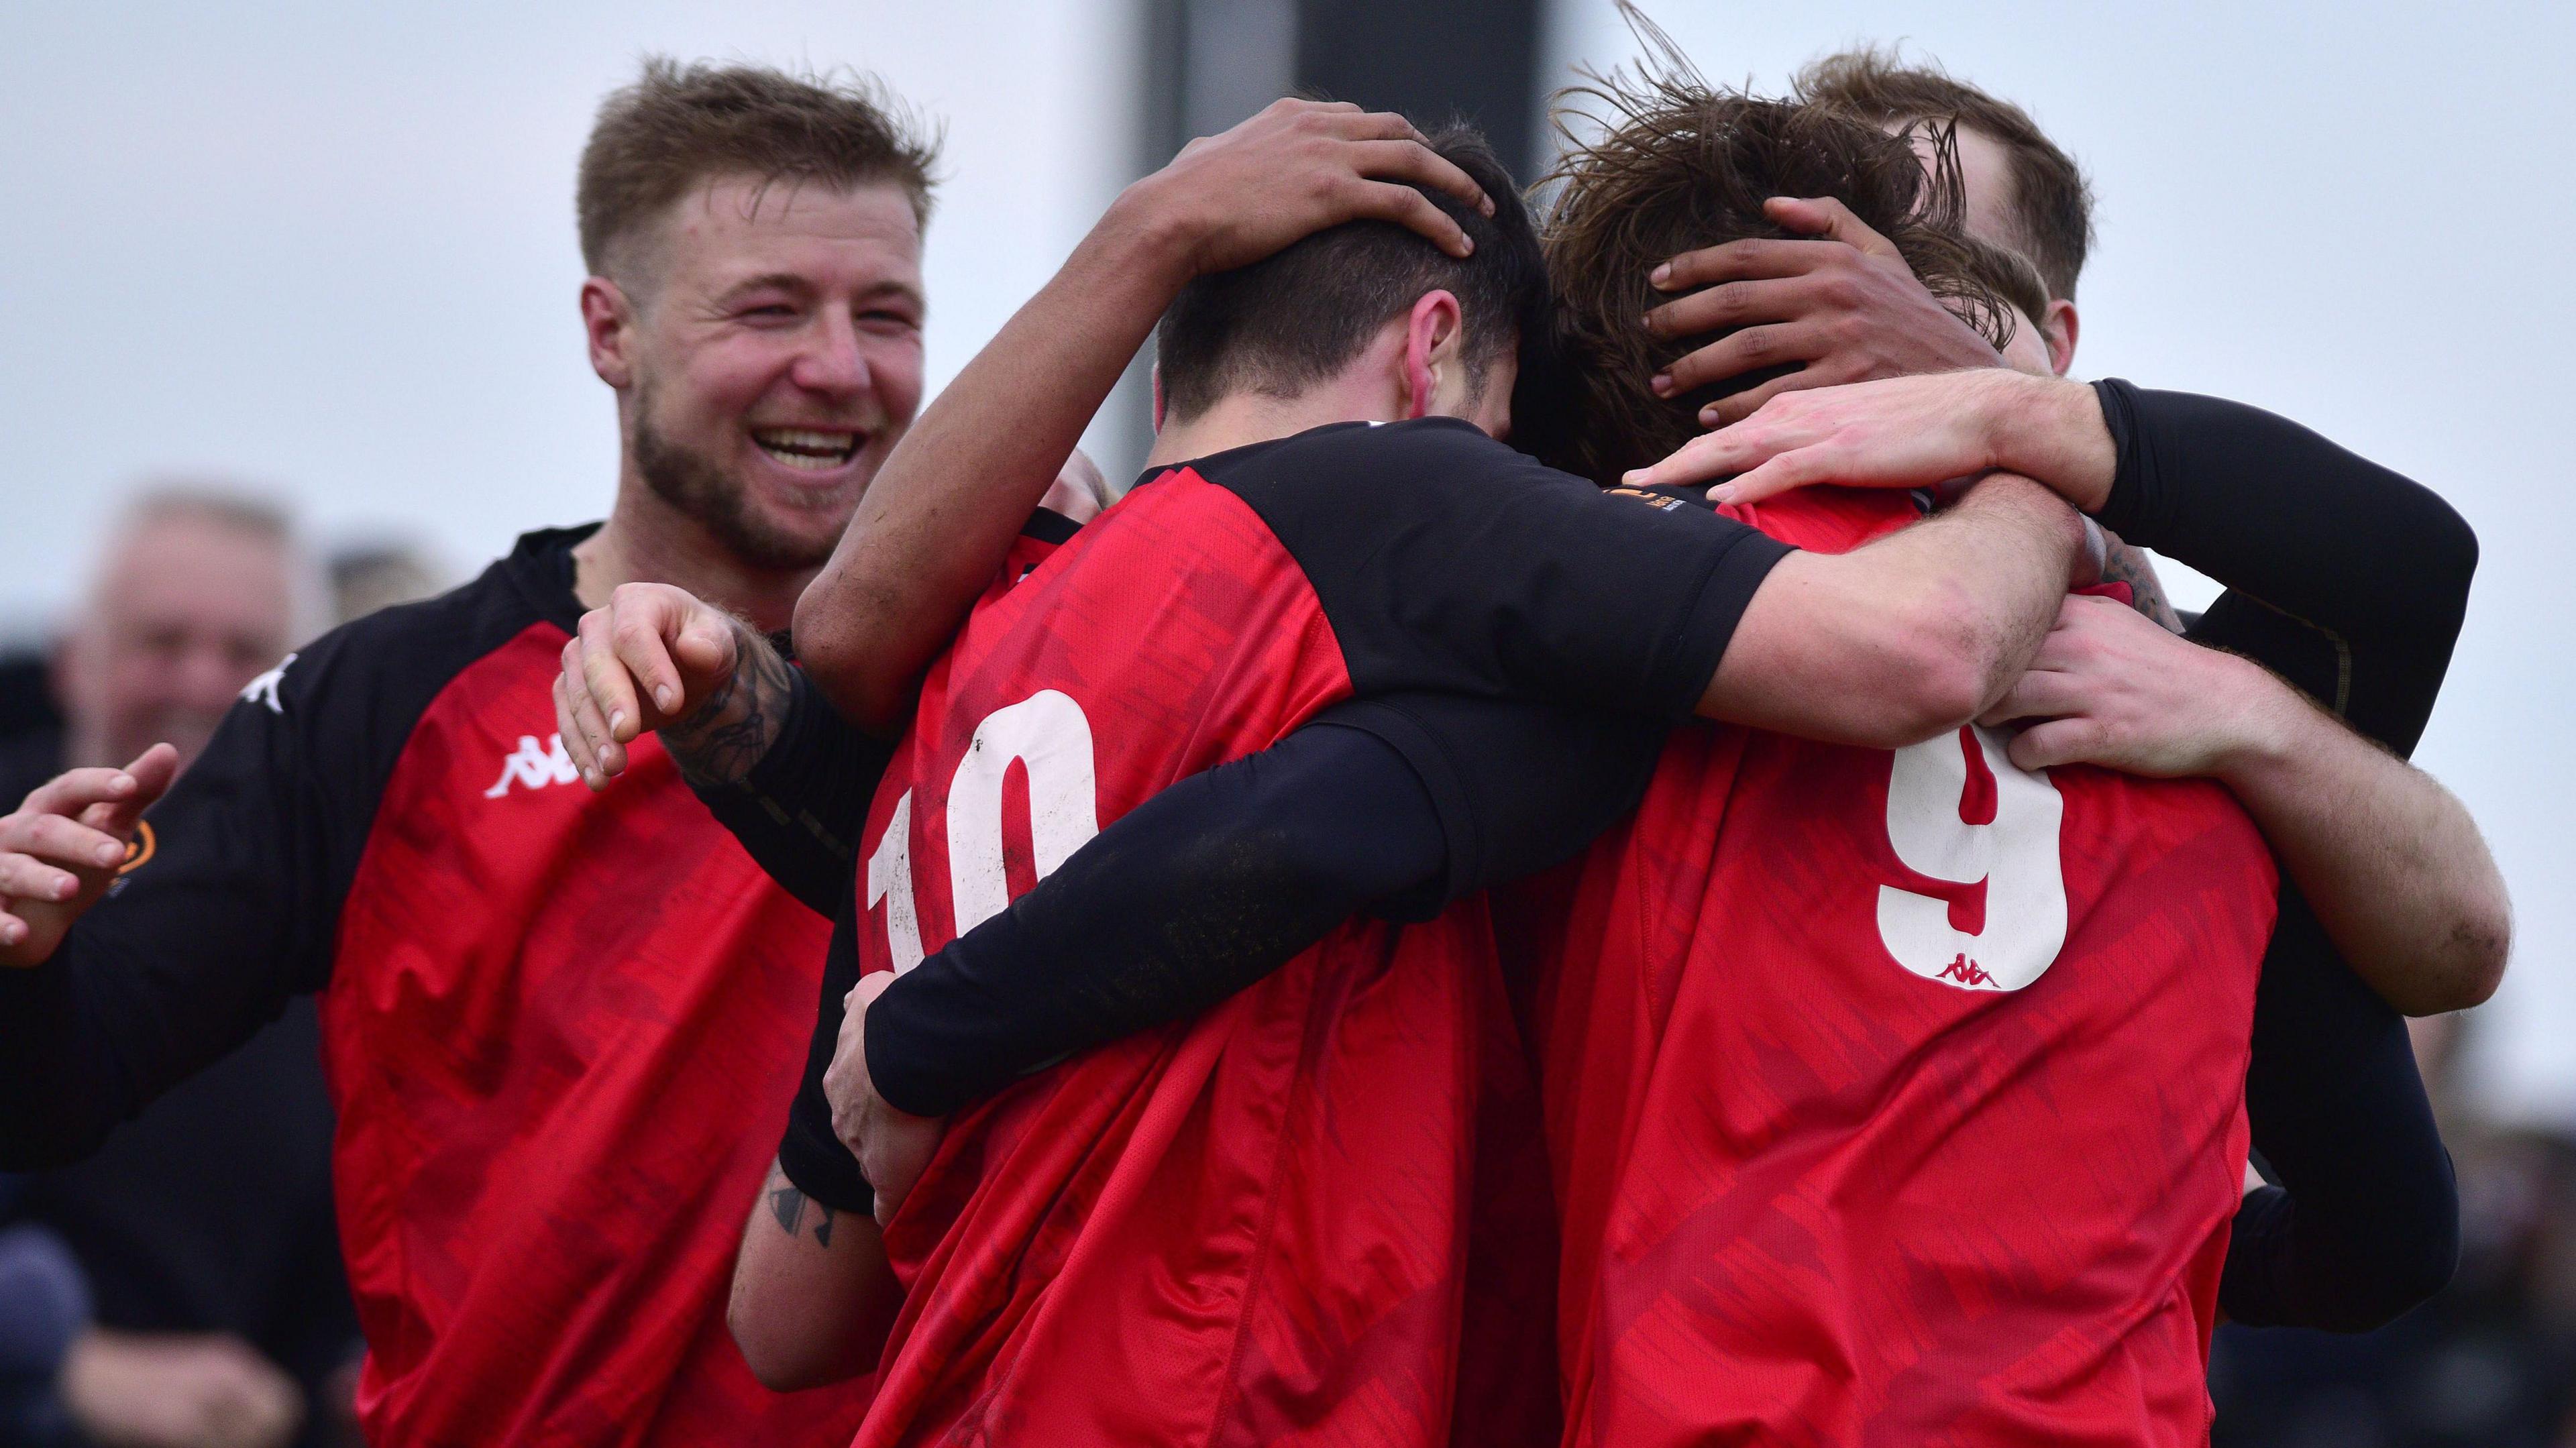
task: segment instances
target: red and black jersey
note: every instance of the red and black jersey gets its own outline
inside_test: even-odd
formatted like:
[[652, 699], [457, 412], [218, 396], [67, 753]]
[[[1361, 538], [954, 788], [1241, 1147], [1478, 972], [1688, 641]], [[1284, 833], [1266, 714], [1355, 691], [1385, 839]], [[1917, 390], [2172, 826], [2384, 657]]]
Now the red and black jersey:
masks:
[[[2085, 766], [2022, 772], [1993, 732], [1971, 727], [1897, 752], [1820, 744], [1745, 728], [1678, 729], [1638, 812], [1578, 865], [1536, 1014], [1565, 1247], [1561, 1331], [1571, 1444], [2188, 1444], [2206, 1441], [2205, 1357], [2223, 1253], [2247, 1155], [2243, 1091], [2256, 978], [2275, 915], [2276, 873], [2244, 812], [2212, 781], [2145, 781]], [[1903, 495], [1812, 489], [1746, 512], [1800, 546], [1840, 551], [1911, 520]]]
[[628, 774], [597, 797], [583, 787], [554, 734], [551, 684], [577, 615], [570, 551], [585, 532], [534, 533], [478, 580], [439, 599], [384, 611], [330, 633], [251, 686], [199, 761], [147, 818], [139, 860], [47, 966], [0, 982], [0, 1014], [32, 1026], [0, 1054], [0, 1139], [13, 1163], [75, 1155], [161, 1090], [241, 1042], [297, 992], [321, 992], [324, 1061], [339, 1119], [334, 1157], [339, 1224], [369, 1353], [358, 1396], [367, 1437], [377, 1445], [844, 1443], [866, 1402], [866, 1385], [781, 1397], [753, 1381], [722, 1320], [732, 1258], [800, 1068], [827, 925], [769, 880], [691, 794], [654, 740], [638, 742]]
[[[1480, 899], [1419, 924], [1353, 923], [1207, 1016], [1063, 1062], [952, 1121], [938, 1156], [886, 1233], [906, 1292], [861, 1444], [981, 1439], [1059, 1443], [1525, 1443], [1554, 1437], [1553, 1375], [1546, 1367], [1548, 1236], [1533, 1100], [1502, 1000]], [[1201, 460], [1147, 481], [1030, 574], [990, 590], [927, 681], [917, 717], [870, 810], [856, 878], [856, 964], [899, 971], [1007, 905], [1100, 828], [1177, 778], [1261, 749], [1353, 691], [1440, 687], [1489, 697], [1584, 693], [1610, 706], [1675, 717], [1695, 704], [1756, 584], [1785, 549], [1728, 520], [1643, 509], [1537, 465], [1459, 422], [1335, 426]], [[802, 1170], [793, 1127], [782, 1159], [801, 1187], [832, 1202]], [[822, 1136], [821, 1102], [810, 1092], [797, 1111]], [[816, 1048], [838, 1027], [830, 984]]]

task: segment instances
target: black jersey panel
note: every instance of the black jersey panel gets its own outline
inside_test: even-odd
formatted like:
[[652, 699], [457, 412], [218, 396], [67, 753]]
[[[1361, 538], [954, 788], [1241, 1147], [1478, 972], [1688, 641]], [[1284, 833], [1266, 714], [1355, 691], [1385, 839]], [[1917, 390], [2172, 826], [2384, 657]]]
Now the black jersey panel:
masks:
[[54, 958], [36, 971], [0, 972], [0, 1037], [34, 1046], [0, 1053], [0, 1168], [58, 1164], [79, 1156], [159, 1093], [248, 1039], [295, 995], [327, 985], [341, 907], [375, 822], [378, 800], [420, 717], [443, 689], [474, 662], [536, 624], [576, 618], [570, 550], [587, 529], [533, 534], [475, 581], [433, 600], [391, 608], [330, 631], [244, 691], [199, 759], [145, 818], [144, 849], [108, 897], [75, 926]]
[[833, 1060], [845, 1014], [844, 1000], [861, 975], [855, 935], [866, 914], [858, 908], [854, 877], [845, 871], [823, 972], [816, 1022], [810, 1041], [804, 1076], [792, 1102], [777, 1157], [788, 1181], [816, 1203], [836, 1211], [870, 1214], [874, 1208], [874, 1195], [855, 1158], [839, 1140], [833, 1128], [830, 1103], [824, 1089], [824, 1076]]
[[2263, 409], [2191, 394], [2140, 389], [2115, 379], [2094, 384], [2116, 451], [2115, 481], [2099, 519], [2130, 542], [2157, 549], [2214, 577], [2230, 589], [2191, 631], [2193, 639], [2237, 650], [2264, 662], [2370, 736], [2405, 755], [2424, 729], [2461, 625], [2479, 553], [2474, 533], [2456, 511], [2428, 489]]
[[1356, 694], [1421, 690], [1599, 707], [1679, 720], [1693, 712], [1759, 580], [1789, 548], [1730, 518], [1600, 490], [1584, 480], [1552, 470], [1456, 419], [1428, 418], [1398, 424], [1337, 424], [1193, 462], [1201, 477], [1237, 493], [1260, 515], [1309, 579], [1340, 643]]
[[[1670, 725], [1643, 715], [1441, 694], [1399, 693], [1348, 700], [1317, 716], [1313, 723], [1359, 729], [1406, 758], [1439, 811], [1447, 844], [1447, 867], [1437, 889], [1379, 905], [1378, 913], [1394, 918], [1428, 919], [1457, 898], [1545, 869], [1572, 856], [1638, 804], [1650, 779]], [[1370, 827], [1365, 815], [1336, 823], [1357, 835]]]

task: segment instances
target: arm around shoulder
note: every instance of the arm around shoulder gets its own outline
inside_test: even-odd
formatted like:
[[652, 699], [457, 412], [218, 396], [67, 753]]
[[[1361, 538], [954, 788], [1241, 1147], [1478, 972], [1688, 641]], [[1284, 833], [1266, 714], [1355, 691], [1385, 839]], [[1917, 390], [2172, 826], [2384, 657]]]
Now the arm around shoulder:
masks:
[[1700, 702], [1700, 715], [1832, 742], [1893, 749], [1936, 736], [1984, 714], [2018, 677], [2048, 631], [2086, 538], [2083, 521], [2047, 490], [2019, 476], [1998, 473], [1977, 484], [1948, 513], [1846, 554], [1796, 553], [1782, 560], [1757, 590]]
[[2246, 731], [2251, 743], [2229, 755], [2215, 772], [2247, 807], [2353, 967], [2387, 1002], [2406, 1015], [2423, 1016], [2471, 1008], [2488, 1000], [2500, 986], [2511, 950], [2512, 910], [2505, 881], [2468, 810], [2434, 778], [2364, 739], [2270, 676], [2261, 675], [2271, 725]]

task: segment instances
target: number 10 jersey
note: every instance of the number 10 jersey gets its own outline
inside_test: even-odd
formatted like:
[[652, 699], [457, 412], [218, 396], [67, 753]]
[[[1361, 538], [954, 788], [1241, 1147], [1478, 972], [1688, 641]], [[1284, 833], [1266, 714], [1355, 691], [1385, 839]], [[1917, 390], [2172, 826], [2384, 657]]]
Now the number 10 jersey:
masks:
[[[2243, 1089], [2255, 985], [2277, 905], [2274, 866], [2252, 823], [2216, 784], [2136, 779], [2089, 767], [2020, 772], [1995, 732], [1971, 728], [1893, 753], [1696, 725], [1675, 731], [1639, 812], [1544, 890], [1538, 1021], [1550, 1142], [1565, 1218], [1560, 1349], [1568, 1379], [1569, 1444], [2168, 1444], [2206, 1441], [2205, 1355], [2221, 1261], [2246, 1159]], [[1839, 552], [1912, 519], [1904, 494], [1813, 489], [1743, 513], [1800, 547]]]
[[[1553, 1250], [1533, 1082], [1510, 1023], [1481, 896], [1419, 924], [1354, 921], [1207, 1015], [1064, 1061], [959, 1116], [884, 1237], [906, 1295], [858, 1443], [1513, 1445], [1554, 1441], [1558, 1406], [1548, 1358]], [[914, 726], [881, 782], [861, 838], [859, 966], [901, 971], [1001, 909], [1117, 816], [1181, 777], [1257, 751], [1353, 693], [1427, 688], [1527, 698], [1592, 689], [1642, 711], [1681, 715], [1697, 697], [1777, 546], [1736, 522], [1639, 506], [1542, 468], [1459, 422], [1335, 426], [1207, 459], [1145, 483], [1025, 576], [997, 581], [927, 679]]]

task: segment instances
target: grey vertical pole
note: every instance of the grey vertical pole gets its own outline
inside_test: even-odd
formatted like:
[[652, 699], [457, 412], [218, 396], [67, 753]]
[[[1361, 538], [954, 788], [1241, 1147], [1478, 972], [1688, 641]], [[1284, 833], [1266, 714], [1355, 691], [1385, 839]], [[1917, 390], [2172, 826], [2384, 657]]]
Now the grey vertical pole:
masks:
[[1537, 166], [1541, 136], [1537, 74], [1541, 13], [1538, 0], [1297, 0], [1297, 79], [1301, 86], [1370, 108], [1399, 110], [1428, 126], [1457, 115], [1479, 126], [1517, 176], [1527, 183]]
[[[1138, 173], [1158, 168], [1190, 139], [1223, 131], [1283, 95], [1304, 92], [1404, 112], [1429, 127], [1457, 115], [1479, 126], [1517, 176], [1527, 182], [1539, 165], [1542, 136], [1537, 75], [1542, 0], [1142, 0], [1142, 46], [1147, 60], [1139, 114]], [[1122, 487], [1150, 449], [1149, 348], [1131, 367], [1109, 403], [1115, 425], [1094, 431], [1113, 481]]]

